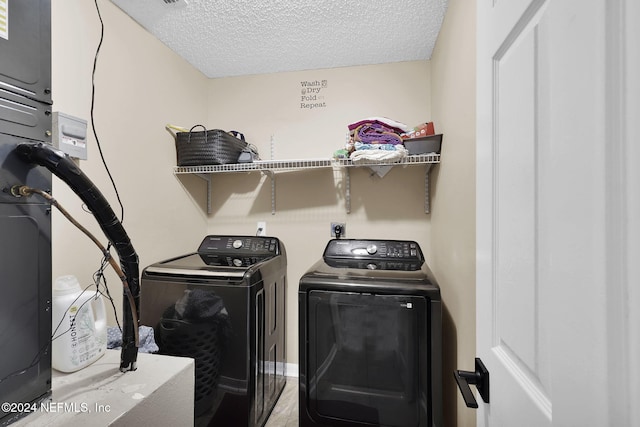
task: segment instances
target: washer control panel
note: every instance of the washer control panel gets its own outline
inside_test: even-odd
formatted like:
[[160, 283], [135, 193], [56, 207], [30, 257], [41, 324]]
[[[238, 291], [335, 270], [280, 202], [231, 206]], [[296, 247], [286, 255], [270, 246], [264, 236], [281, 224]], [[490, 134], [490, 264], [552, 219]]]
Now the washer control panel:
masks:
[[229, 254], [275, 255], [280, 253], [278, 238], [257, 236], [228, 236], [210, 235], [203, 240], [198, 249], [198, 253], [219, 254], [224, 253]]
[[413, 241], [389, 240], [336, 239], [332, 239], [328, 244], [324, 252], [324, 259], [349, 259], [387, 260], [418, 261], [420, 262], [424, 260], [422, 252], [417, 242]]
[[198, 249], [198, 253], [208, 265], [225, 265], [235, 267], [246, 267], [261, 261], [268, 259], [281, 253], [280, 244], [278, 238], [257, 236], [231, 236], [209, 235], [203, 240]]

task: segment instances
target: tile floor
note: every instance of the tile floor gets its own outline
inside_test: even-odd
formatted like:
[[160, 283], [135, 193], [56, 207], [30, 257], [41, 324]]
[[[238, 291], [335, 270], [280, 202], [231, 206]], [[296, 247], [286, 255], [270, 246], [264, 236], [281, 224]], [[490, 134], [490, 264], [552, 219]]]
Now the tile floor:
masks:
[[294, 377], [287, 377], [285, 387], [279, 399], [264, 427], [298, 427], [298, 378]]

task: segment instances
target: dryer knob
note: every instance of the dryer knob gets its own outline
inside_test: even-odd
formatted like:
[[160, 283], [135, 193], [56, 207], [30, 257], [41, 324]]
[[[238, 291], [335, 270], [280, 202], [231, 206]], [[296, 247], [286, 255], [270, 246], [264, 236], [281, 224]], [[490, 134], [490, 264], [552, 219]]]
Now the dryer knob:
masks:
[[234, 266], [237, 267], [241, 267], [243, 264], [242, 260], [237, 258], [234, 258], [233, 261]]
[[368, 254], [372, 255], [376, 253], [378, 249], [376, 245], [375, 244], [372, 244], [368, 245], [366, 249], [367, 249]]
[[243, 245], [243, 244], [242, 240], [238, 239], [233, 242], [233, 248], [238, 249], [242, 247]]

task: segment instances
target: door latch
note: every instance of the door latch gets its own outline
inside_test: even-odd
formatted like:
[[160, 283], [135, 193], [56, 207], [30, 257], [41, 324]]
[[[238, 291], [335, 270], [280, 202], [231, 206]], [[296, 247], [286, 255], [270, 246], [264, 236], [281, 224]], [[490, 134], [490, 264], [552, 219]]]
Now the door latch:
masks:
[[454, 376], [467, 407], [472, 408], [478, 408], [477, 402], [471, 390], [470, 386], [471, 384], [475, 385], [481, 397], [485, 403], [489, 403], [489, 373], [485, 366], [482, 362], [480, 358], [475, 358], [475, 372], [456, 370], [454, 372]]

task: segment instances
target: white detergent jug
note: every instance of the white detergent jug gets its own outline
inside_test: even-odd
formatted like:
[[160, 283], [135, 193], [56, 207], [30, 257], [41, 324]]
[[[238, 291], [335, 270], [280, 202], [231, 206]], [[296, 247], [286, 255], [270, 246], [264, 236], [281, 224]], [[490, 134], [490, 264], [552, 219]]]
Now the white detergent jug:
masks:
[[107, 337], [106, 314], [104, 302], [101, 296], [96, 296], [95, 289], [83, 291], [76, 277], [72, 275], [67, 275], [56, 278], [53, 288], [52, 317], [52, 328], [54, 332], [52, 344], [52, 368], [62, 372], [74, 372], [87, 366], [94, 362], [104, 355], [106, 351]]

